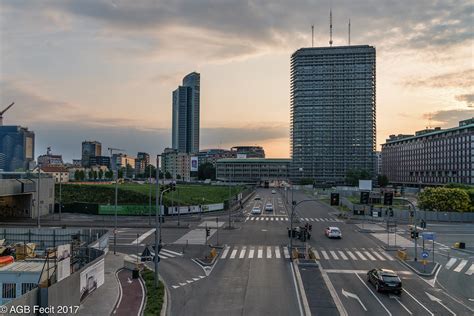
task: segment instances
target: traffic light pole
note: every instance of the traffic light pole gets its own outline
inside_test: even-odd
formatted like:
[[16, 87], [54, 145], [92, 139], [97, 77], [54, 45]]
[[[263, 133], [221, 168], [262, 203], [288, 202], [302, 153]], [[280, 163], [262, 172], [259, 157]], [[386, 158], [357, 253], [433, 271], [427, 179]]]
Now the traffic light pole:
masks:
[[414, 246], [415, 250], [414, 259], [415, 263], [418, 259], [417, 250], [417, 213], [415, 205], [409, 200], [404, 198], [397, 198], [397, 200], [408, 202], [413, 210], [414, 214]]
[[156, 172], [156, 187], [155, 202], [156, 206], [155, 223], [155, 249], [154, 264], [155, 272], [154, 285], [156, 289], [158, 289], [159, 283], [159, 272], [158, 274], [159, 262], [158, 250], [159, 244], [158, 234], [159, 224], [158, 212], [159, 206], [159, 173], [160, 169], [159, 164], [159, 156], [160, 158], [159, 154], [157, 157]]

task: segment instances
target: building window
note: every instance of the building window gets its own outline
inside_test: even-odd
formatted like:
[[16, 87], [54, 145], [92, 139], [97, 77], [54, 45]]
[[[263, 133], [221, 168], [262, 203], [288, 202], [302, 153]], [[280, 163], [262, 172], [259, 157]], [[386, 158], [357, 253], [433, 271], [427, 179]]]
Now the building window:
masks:
[[16, 298], [16, 283], [3, 283], [2, 286], [2, 297], [5, 298], [10, 298], [8, 299]]
[[22, 283], [21, 286], [22, 287], [21, 290], [21, 294], [23, 295], [28, 292], [32, 290], [37, 287], [37, 284], [35, 283]]

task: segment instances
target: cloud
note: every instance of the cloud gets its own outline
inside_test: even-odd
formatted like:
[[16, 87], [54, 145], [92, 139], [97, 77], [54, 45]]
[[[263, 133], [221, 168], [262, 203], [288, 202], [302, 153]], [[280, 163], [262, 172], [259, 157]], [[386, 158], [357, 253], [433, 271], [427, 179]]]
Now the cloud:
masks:
[[456, 101], [465, 102], [470, 108], [474, 107], [474, 94], [464, 94], [455, 96]]
[[449, 87], [462, 88], [471, 88], [474, 84], [474, 72], [473, 68], [468, 70], [457, 72], [452, 72], [434, 76], [425, 78], [411, 79], [404, 82], [405, 85], [415, 87], [420, 87], [443, 88]]
[[470, 109], [453, 109], [451, 110], [442, 110], [430, 113], [426, 113], [423, 115], [423, 119], [427, 119], [431, 118], [435, 123], [437, 125], [448, 128], [458, 126], [459, 122], [460, 121], [474, 117], [474, 110]]

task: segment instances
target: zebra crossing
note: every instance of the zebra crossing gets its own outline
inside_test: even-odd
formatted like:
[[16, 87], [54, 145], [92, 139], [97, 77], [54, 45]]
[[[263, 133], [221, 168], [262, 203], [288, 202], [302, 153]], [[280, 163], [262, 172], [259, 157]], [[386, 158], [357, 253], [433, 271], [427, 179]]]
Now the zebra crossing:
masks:
[[[183, 254], [181, 253], [166, 249], [162, 248], [160, 251], [160, 253], [158, 255], [160, 259], [169, 259], [179, 257], [183, 257]], [[141, 258], [141, 253], [137, 253], [139, 254], [130, 254], [128, 255], [134, 259], [136, 259], [140, 260]]]
[[220, 260], [225, 260], [258, 259], [289, 259], [290, 255], [287, 247], [277, 246], [249, 246], [245, 245], [243, 246], [225, 246], [220, 256]]
[[[284, 222], [288, 222], [289, 220], [288, 216], [247, 216], [245, 220], [246, 221], [255, 221], [253, 222], [261, 221], [265, 221]], [[338, 219], [329, 217], [330, 218], [305, 218], [301, 217], [299, 218], [300, 222], [342, 222], [344, 221]]]
[[[470, 260], [451, 257], [445, 265], [445, 269], [455, 272], [459, 273], [463, 271], [465, 267], [469, 267], [464, 271], [464, 274], [471, 276], [474, 274], [474, 263], [472, 263], [472, 261], [470, 266], [468, 265], [469, 261]], [[453, 268], [452, 270], [450, 269]]]
[[316, 260], [331, 260], [354, 261], [393, 261], [397, 260], [394, 257], [387, 253], [378, 249], [368, 248], [363, 248], [359, 249], [357, 248], [335, 249], [329, 250], [322, 248], [313, 249]]

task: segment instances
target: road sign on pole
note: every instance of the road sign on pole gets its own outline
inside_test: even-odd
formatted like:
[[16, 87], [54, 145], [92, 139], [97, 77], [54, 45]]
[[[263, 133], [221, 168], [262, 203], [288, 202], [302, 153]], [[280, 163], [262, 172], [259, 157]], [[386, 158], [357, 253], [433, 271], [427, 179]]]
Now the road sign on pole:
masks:
[[429, 253], [427, 251], [423, 251], [422, 254], [422, 258], [426, 259], [427, 258], [429, 257]]

